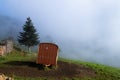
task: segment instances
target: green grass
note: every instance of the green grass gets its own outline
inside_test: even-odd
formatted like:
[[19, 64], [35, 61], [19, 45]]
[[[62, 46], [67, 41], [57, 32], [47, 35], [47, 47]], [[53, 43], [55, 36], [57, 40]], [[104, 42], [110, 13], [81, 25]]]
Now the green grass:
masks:
[[95, 78], [89, 79], [90, 80], [120, 80], [120, 68], [116, 68], [104, 65], [100, 64], [92, 63], [88, 62], [84, 62], [76, 60], [65, 59], [63, 58], [59, 58], [59, 60], [71, 63], [77, 64], [80, 65], [78, 64], [84, 65], [84, 66], [92, 69], [95, 70], [95, 71], [97, 75]]
[[0, 56], [0, 67], [11, 66], [3, 63], [5, 63], [15, 61], [28, 61], [32, 60], [36, 61], [36, 56], [33, 54], [29, 54], [28, 56], [26, 52], [16, 51], [18, 50], [13, 50], [12, 52], [7, 54], [8, 55], [2, 56]]
[[[77, 78], [68, 78], [63, 76], [62, 80], [120, 80], [120, 68], [116, 68], [112, 67], [99, 64], [87, 62], [85, 62], [74, 60], [67, 59], [61, 58], [58, 59], [61, 61], [71, 63], [79, 65], [84, 65], [86, 67], [93, 69], [97, 75], [96, 77], [90, 78], [86, 77], [81, 79]], [[5, 56], [0, 57], [0, 66], [6, 66], [8, 65], [4, 64], [5, 62], [14, 61], [28, 61], [32, 59], [33, 61], [33, 59], [36, 60], [36, 56], [33, 54], [26, 55], [26, 53], [20, 51], [14, 50], [13, 49], [13, 52], [9, 53], [11, 54], [8, 54]], [[14, 75], [15, 80], [57, 80], [53, 78], [50, 79], [50, 78], [41, 77], [43, 78], [33, 78], [25, 77], [21, 77]]]
[[6, 62], [9, 61], [24, 61], [31, 60], [31, 58], [35, 58], [34, 59], [36, 58], [34, 54], [33, 53], [29, 54], [25, 52], [20, 52], [16, 50], [11, 51], [13, 52], [6, 54], [8, 55], [2, 56], [0, 58], [0, 63]]

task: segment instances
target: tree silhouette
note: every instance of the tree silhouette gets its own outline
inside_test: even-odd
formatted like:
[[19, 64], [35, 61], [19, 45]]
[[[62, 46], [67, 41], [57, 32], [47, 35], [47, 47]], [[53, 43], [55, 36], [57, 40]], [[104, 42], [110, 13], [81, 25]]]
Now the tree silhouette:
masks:
[[22, 45], [24, 45], [28, 47], [28, 52], [32, 51], [31, 50], [30, 48], [33, 46], [37, 45], [39, 42], [39, 38], [37, 32], [36, 34], [36, 29], [34, 27], [31, 19], [29, 18], [31, 17], [28, 17], [26, 22], [25, 23], [23, 27], [23, 32], [18, 33], [20, 34], [18, 37], [18, 42]]

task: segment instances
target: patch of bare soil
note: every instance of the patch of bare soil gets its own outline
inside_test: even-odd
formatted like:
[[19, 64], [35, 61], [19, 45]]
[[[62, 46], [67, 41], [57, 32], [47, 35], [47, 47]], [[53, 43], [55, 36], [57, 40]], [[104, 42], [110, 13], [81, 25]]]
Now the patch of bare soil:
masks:
[[82, 65], [78, 65], [70, 63], [59, 61], [58, 60], [58, 65], [57, 69], [44, 70], [43, 68], [44, 67], [40, 65], [35, 63], [35, 62], [19, 61], [14, 61], [5, 63], [7, 65], [4, 67], [1, 66], [0, 69], [0, 73], [6, 74], [8, 75], [13, 74], [17, 76], [26, 77], [50, 77], [54, 78], [69, 77], [69, 78], [76, 77], [81, 77], [79, 78], [84, 77], [94, 77], [96, 76], [95, 71], [89, 68], [87, 68]]

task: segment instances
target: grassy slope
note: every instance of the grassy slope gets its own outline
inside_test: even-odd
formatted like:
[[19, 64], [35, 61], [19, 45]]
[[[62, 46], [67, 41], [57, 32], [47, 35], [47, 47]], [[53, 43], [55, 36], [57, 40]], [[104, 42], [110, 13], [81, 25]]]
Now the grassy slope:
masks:
[[[85, 65], [83, 66], [88, 67], [94, 69], [96, 72], [97, 76], [93, 78], [86, 78], [88, 77], [80, 79], [76, 78], [72, 78], [72, 79], [65, 77], [63, 77], [63, 80], [120, 80], [120, 69], [107, 66], [103, 65], [97, 64], [86, 62], [84, 62], [72, 60], [67, 59], [59, 58], [60, 61], [67, 62], [79, 65], [80, 64]], [[36, 57], [34, 56], [33, 55], [33, 54], [25, 56], [24, 55], [24, 54], [16, 50], [15, 49], [12, 53], [6, 56], [0, 57], [0, 66], [8, 66], [4, 64], [5, 62], [12, 61], [28, 61], [32, 59], [32, 60], [34, 59], [35, 61]], [[54, 79], [49, 79], [42, 77], [44, 78], [27, 78], [19, 77], [14, 75], [15, 80], [56, 80]]]
[[77, 64], [81, 64], [92, 69], [96, 71], [97, 76], [95, 78], [89, 79], [92, 80], [120, 80], [120, 69], [119, 68], [115, 68], [113, 67], [107, 66], [100, 64], [93, 63], [87, 62], [78, 61], [67, 59], [65, 59], [61, 58], [60, 60], [71, 63]]

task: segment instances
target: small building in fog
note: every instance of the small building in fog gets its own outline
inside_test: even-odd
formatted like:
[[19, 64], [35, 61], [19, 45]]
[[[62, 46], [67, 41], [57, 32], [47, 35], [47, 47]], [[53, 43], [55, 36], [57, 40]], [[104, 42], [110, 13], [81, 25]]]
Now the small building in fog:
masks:
[[13, 39], [10, 38], [5, 40], [0, 41], [0, 56], [2, 56], [6, 54], [11, 52], [13, 49]]

